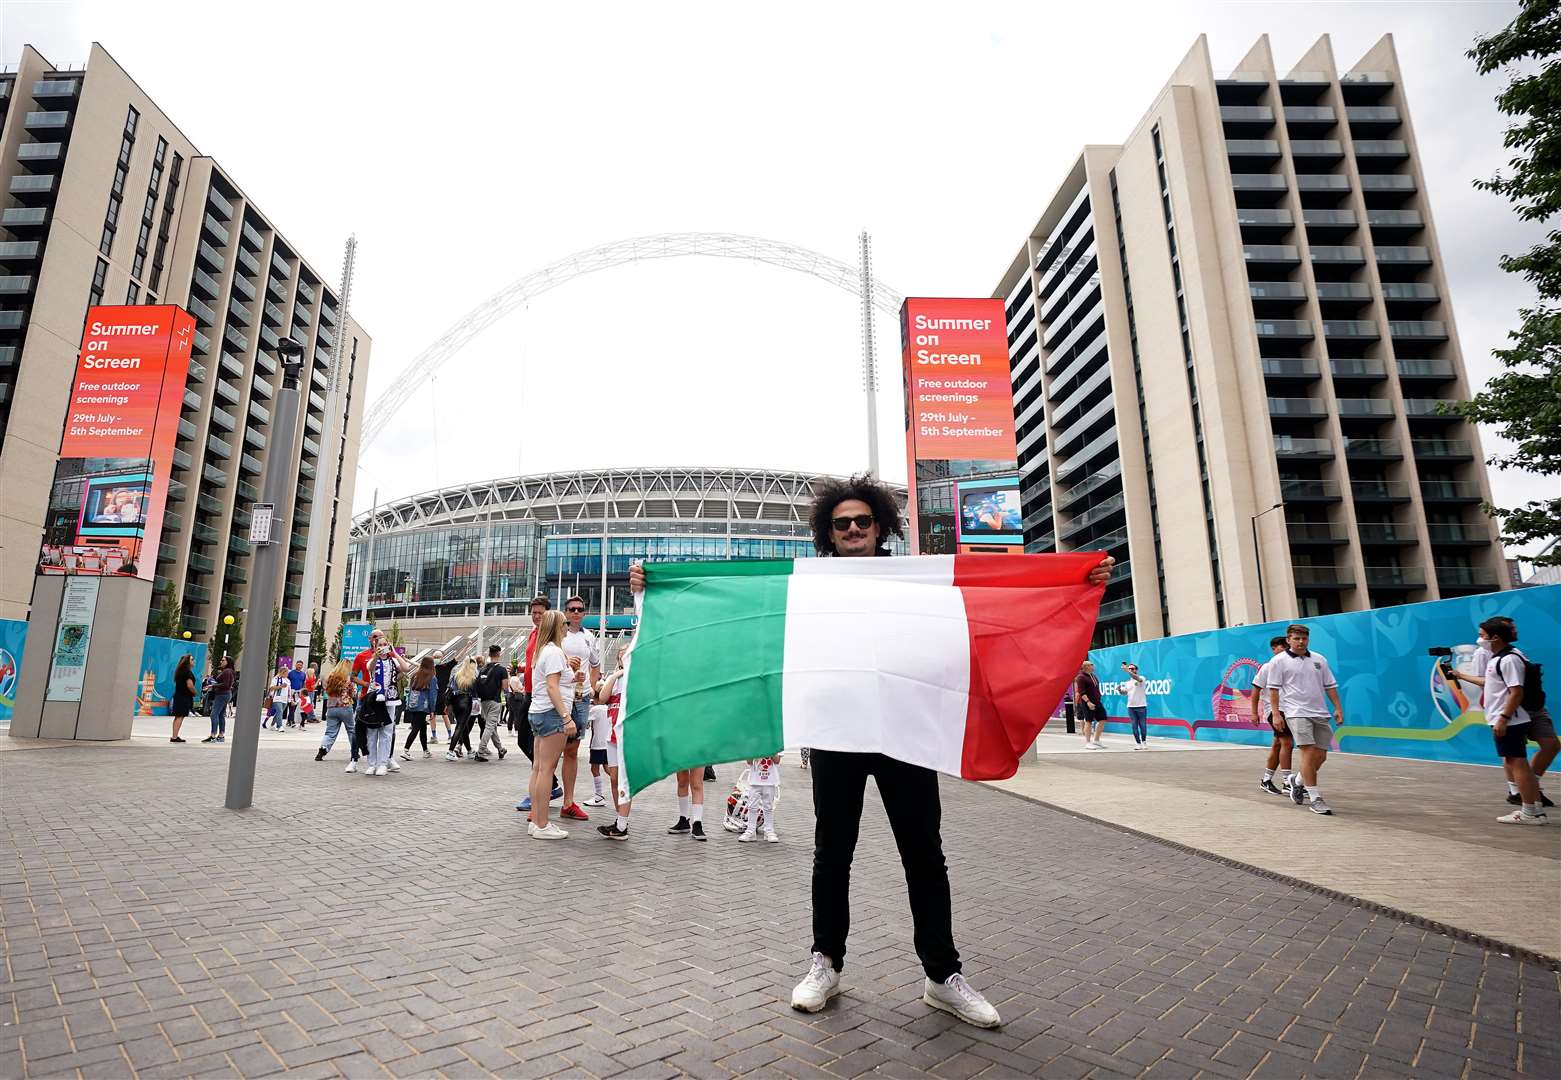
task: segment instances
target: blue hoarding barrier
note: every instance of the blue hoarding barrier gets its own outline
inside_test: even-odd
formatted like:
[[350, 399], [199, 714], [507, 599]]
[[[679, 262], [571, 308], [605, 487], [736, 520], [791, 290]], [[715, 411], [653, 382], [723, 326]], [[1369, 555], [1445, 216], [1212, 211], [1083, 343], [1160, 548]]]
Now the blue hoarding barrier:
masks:
[[23, 620], [0, 620], [0, 723], [11, 721], [20, 669], [25, 648], [28, 624]]
[[193, 658], [192, 670], [196, 684], [195, 702], [200, 703], [200, 682], [206, 668], [208, 645], [200, 642], [151, 636], [145, 636], [133, 707], [135, 716], [167, 716], [174, 689], [173, 675], [181, 656], [188, 654]]
[[[1296, 620], [1310, 627], [1310, 648], [1326, 656], [1338, 682], [1345, 717], [1334, 748], [1347, 752], [1406, 758], [1497, 765], [1477, 688], [1446, 682], [1428, 648], [1453, 648], [1451, 660], [1461, 672], [1474, 674], [1476, 624], [1489, 617], [1506, 615], [1517, 623], [1520, 647], [1533, 661], [1561, 671], [1561, 584]], [[1251, 723], [1252, 678], [1270, 654], [1269, 638], [1283, 635], [1289, 620], [1198, 633], [1092, 650], [1111, 732], [1128, 732], [1123, 662], [1135, 663], [1147, 681], [1150, 736], [1269, 745], [1268, 726]]]

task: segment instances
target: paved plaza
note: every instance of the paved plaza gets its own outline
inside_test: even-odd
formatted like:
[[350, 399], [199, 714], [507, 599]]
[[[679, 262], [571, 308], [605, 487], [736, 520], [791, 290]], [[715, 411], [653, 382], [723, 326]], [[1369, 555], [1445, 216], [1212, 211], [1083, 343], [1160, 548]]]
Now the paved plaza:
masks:
[[[415, 761], [382, 780], [343, 774], [343, 749], [316, 765], [311, 734], [267, 736], [259, 756], [256, 808], [239, 814], [222, 810], [226, 748], [140, 739], [109, 746], [40, 747], [0, 751], [0, 1076], [588, 1076], [941, 1076], [1477, 1077], [1561, 1075], [1561, 985], [1549, 964], [1457, 939], [1314, 890], [979, 785], [944, 780], [944, 836], [953, 879], [956, 933], [970, 978], [1004, 1014], [1001, 1030], [980, 1032], [923, 1005], [899, 860], [871, 788], [855, 870], [846, 993], [815, 1017], [784, 1005], [808, 958], [811, 807], [807, 775], [788, 762], [778, 815], [782, 845], [739, 845], [717, 825], [708, 844], [663, 834], [676, 809], [670, 785], [658, 785], [637, 804], [630, 843], [613, 845], [579, 824], [564, 843], [530, 842], [513, 804], [527, 774], [523, 758], [485, 765]], [[1105, 811], [1127, 799], [1119, 769], [1166, 769], [1136, 795], [1151, 811], [1179, 762], [1184, 779], [1222, 754], [1169, 753], [1025, 766], [1020, 778], [1098, 771]], [[1434, 878], [1440, 868], [1404, 860], [1400, 873]], [[1342, 815], [1295, 825], [1349, 826]], [[1557, 919], [1554, 902], [1533, 919]]]

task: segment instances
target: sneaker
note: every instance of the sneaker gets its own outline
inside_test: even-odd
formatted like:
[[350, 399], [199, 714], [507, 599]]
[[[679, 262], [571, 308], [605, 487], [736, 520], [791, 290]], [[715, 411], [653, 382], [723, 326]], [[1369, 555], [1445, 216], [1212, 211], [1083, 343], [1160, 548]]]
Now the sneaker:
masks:
[[741, 833], [738, 837], [739, 843], [748, 843], [757, 840], [757, 834], [751, 827]]
[[[388, 762], [388, 768], [390, 772], [397, 772], [401, 771], [401, 766], [394, 759]], [[381, 765], [381, 773], [382, 775], [386, 767]]]
[[550, 801], [554, 801], [562, 799], [564, 793], [561, 785], [556, 780], [550, 795]]
[[478, 752], [472, 756], [472, 761], [476, 763], [488, 763], [491, 759], [482, 753]]
[[780, 840], [777, 833], [772, 829], [766, 829], [763, 834], [764, 838], [767, 843], [778, 843]]
[[203, 743], [210, 743], [216, 741], [216, 736], [209, 736], [199, 741]]
[[551, 822], [546, 826], [538, 829], [532, 822], [529, 832], [531, 838], [549, 840], [560, 840], [568, 837], [569, 833], [555, 823]]
[[403, 750], [400, 756], [402, 760], [411, 761], [411, 755], [409, 750]]
[[509, 751], [502, 747], [498, 747], [497, 750], [498, 758], [502, 761]]
[[532, 810], [532, 801], [530, 797], [526, 795], [516, 807], [516, 811], [528, 813]]
[[729, 816], [723, 818], [723, 827], [727, 832], [738, 833], [744, 831], [744, 826], [742, 822], [734, 820]]
[[[323, 748], [319, 748], [317, 752], [315, 759], [316, 762], [323, 760], [326, 755], [326, 750]], [[202, 741], [210, 741], [209, 739]]]
[[716, 771], [713, 766], [705, 766], [702, 779], [706, 782], [715, 782], [717, 779]]
[[349, 773], [356, 773], [358, 770], [358, 763], [355, 761], [350, 761], [348, 765], [345, 767], [344, 772]]
[[1540, 806], [1547, 808], [1554, 807], [1555, 805], [1545, 794], [1541, 789], [1540, 794]]
[[666, 831], [670, 834], [677, 834], [690, 832], [691, 827], [687, 817], [680, 816], [674, 824]]
[[1265, 779], [1260, 782], [1260, 789], [1273, 795], [1282, 796], [1286, 793], [1273, 783], [1272, 779]]
[[691, 828], [691, 834], [692, 839], [702, 842], [707, 841], [707, 837], [703, 829], [702, 821], [693, 821]]
[[1306, 798], [1306, 792], [1304, 784], [1293, 779], [1288, 786], [1288, 790], [1292, 801], [1298, 806], [1303, 805]]
[[593, 794], [584, 800], [582, 805], [589, 807], [603, 807], [607, 805], [606, 799], [601, 795], [597, 794]]
[[1515, 793], [1509, 793], [1506, 797], [1506, 801], [1509, 805], [1518, 806], [1522, 806], [1522, 799], [1520, 795]]
[[817, 1013], [827, 1004], [828, 1000], [842, 992], [840, 973], [834, 969], [830, 959], [820, 952], [813, 952], [809, 971], [794, 989], [791, 998], [791, 1008], [810, 1013]]
[[430, 734], [430, 744], [436, 745], [440, 742], [436, 732]]
[[620, 829], [615, 822], [611, 824], [603, 825], [597, 827], [597, 832], [601, 835], [609, 839], [619, 841], [626, 841], [629, 835], [627, 829]]
[[1325, 801], [1320, 797], [1315, 797], [1309, 801], [1308, 808], [1314, 813], [1324, 815], [1332, 815], [1331, 809]]
[[998, 1012], [982, 995], [971, 987], [962, 974], [956, 973], [943, 983], [935, 983], [929, 978], [924, 980], [923, 1002], [957, 1017], [965, 1022], [981, 1028], [998, 1028], [1002, 1022]]
[[225, 743], [226, 739], [225, 734], [221, 734], [216, 737], [216, 741]]
[[378, 776], [385, 776], [387, 773], [387, 766], [382, 764], [374, 768], [373, 775]]
[[1527, 815], [1521, 809], [1512, 813], [1497, 818], [1497, 822], [1534, 826], [1549, 824], [1546, 814]]
[[576, 820], [585, 821], [589, 820], [588, 816], [577, 803], [572, 803], [562, 809], [560, 816]]
[[444, 759], [449, 762], [454, 762], [458, 760], [456, 754], [452, 751], [445, 751]]
[[423, 750], [423, 759], [427, 760], [432, 758], [432, 753], [427, 750]]

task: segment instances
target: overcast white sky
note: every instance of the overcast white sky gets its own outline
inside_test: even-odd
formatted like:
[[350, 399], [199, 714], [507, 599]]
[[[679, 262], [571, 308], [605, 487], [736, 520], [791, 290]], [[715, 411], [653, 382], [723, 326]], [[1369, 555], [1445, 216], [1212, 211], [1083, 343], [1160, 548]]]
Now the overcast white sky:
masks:
[[[1207, 33], [1221, 75], [1266, 31], [1282, 72], [1327, 32], [1342, 70], [1389, 31], [1399, 50], [1469, 370], [1482, 383], [1526, 293], [1495, 261], [1538, 237], [1498, 199], [1470, 187], [1504, 162], [1496, 80], [1478, 78], [1463, 53], [1474, 36], [1501, 28], [1516, 10], [1511, 2], [1135, 3], [520, 4], [447, 1], [435, 5], [103, 0], [0, 0], [0, 55], [10, 62], [30, 42], [57, 64], [80, 63], [99, 40], [203, 151], [214, 155], [325, 276], [334, 283], [348, 232], [361, 241], [352, 311], [374, 338], [371, 403], [428, 344], [484, 298], [551, 260], [624, 237], [671, 231], [739, 232], [789, 242], [854, 263], [857, 232], [871, 231], [879, 279], [907, 295], [987, 295], [1082, 146], [1124, 139], [1199, 33]], [[508, 317], [462, 351], [363, 457], [356, 507], [454, 482], [573, 467], [680, 464], [766, 466], [846, 473], [866, 465], [857, 301], [809, 276], [745, 261], [681, 259], [626, 266], [579, 278]], [[878, 319], [886, 373], [879, 402], [884, 475], [904, 479], [896, 325]], [[1554, 494], [1554, 478], [1496, 475], [1498, 502]]]

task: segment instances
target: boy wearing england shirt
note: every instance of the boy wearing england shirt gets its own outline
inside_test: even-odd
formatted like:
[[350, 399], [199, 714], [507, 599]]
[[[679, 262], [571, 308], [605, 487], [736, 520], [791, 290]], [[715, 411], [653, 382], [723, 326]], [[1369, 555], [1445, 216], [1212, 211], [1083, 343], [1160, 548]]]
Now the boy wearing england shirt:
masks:
[[[1271, 657], [1260, 668], [1253, 681], [1252, 710], [1252, 724], [1267, 722], [1271, 727], [1273, 735], [1260, 786], [1264, 792], [1282, 796], [1289, 793], [1289, 786], [1294, 777], [1291, 771], [1293, 739], [1282, 714], [1271, 712], [1269, 696], [1271, 673], [1278, 657], [1288, 646], [1284, 636], [1274, 636], [1270, 641]], [[1277, 770], [1279, 785], [1273, 783]]]
[[1287, 627], [1285, 651], [1276, 655], [1265, 668], [1271, 712], [1282, 716], [1301, 755], [1300, 782], [1291, 784], [1291, 798], [1298, 806], [1305, 802], [1315, 814], [1331, 815], [1331, 809], [1321, 796], [1317, 773], [1325, 761], [1333, 735], [1328, 704], [1332, 703], [1331, 715], [1338, 725], [1343, 723], [1342, 708], [1335, 679], [1325, 657], [1308, 649], [1309, 629], [1300, 623]]

